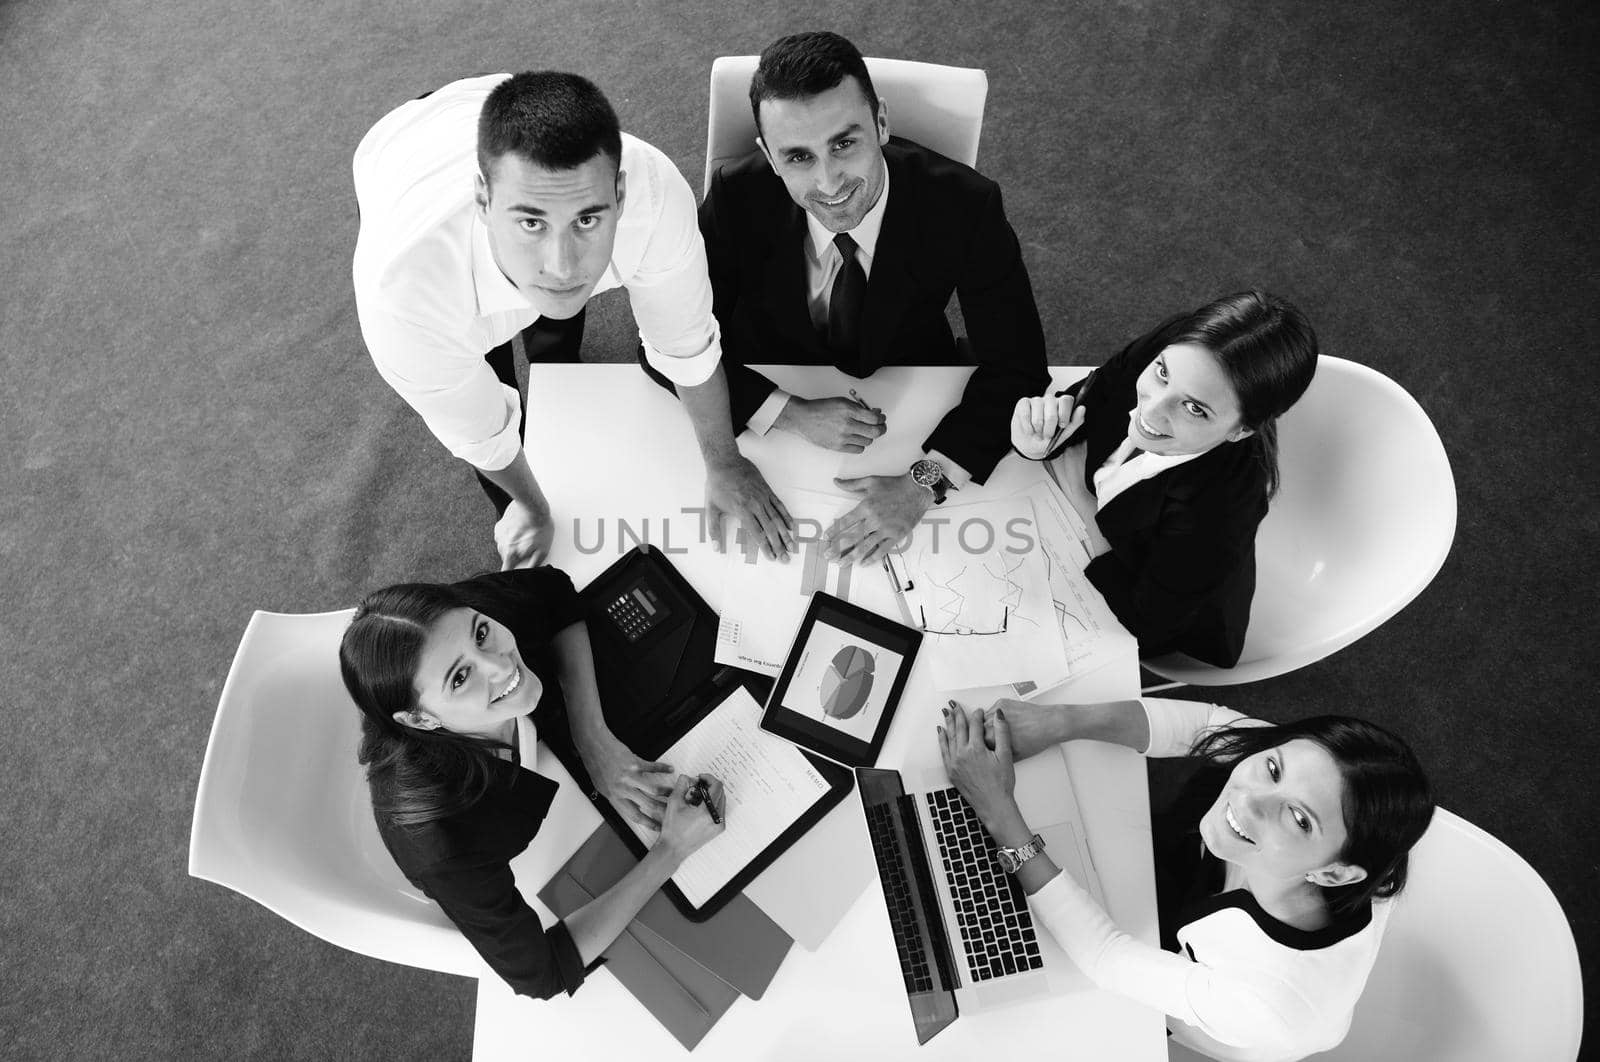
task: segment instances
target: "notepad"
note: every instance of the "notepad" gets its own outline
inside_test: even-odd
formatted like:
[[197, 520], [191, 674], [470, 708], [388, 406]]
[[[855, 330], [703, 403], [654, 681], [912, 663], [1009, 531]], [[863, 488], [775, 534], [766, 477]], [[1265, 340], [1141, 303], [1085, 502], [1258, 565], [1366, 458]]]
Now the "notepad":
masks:
[[[724, 783], [726, 830], [687, 858], [672, 879], [692, 906], [701, 907], [830, 791], [830, 785], [796, 746], [760, 729], [761, 708], [744, 687], [736, 687], [723, 701], [658, 758], [683, 775], [711, 774]], [[647, 845], [653, 843], [658, 832], [630, 823], [635, 835]]]

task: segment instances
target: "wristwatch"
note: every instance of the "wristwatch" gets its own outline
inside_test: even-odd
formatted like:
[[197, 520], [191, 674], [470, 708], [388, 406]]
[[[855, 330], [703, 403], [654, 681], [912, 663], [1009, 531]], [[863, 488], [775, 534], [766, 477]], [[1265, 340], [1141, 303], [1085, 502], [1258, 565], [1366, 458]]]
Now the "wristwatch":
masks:
[[1035, 833], [1029, 842], [1017, 848], [1001, 846], [997, 847], [997, 858], [1002, 867], [1007, 873], [1016, 874], [1027, 861], [1040, 854], [1046, 846], [1042, 837]]
[[956, 489], [946, 475], [944, 468], [938, 462], [925, 458], [916, 461], [911, 465], [909, 471], [912, 479], [917, 485], [927, 489], [932, 493], [935, 505], [943, 504], [949, 490]]

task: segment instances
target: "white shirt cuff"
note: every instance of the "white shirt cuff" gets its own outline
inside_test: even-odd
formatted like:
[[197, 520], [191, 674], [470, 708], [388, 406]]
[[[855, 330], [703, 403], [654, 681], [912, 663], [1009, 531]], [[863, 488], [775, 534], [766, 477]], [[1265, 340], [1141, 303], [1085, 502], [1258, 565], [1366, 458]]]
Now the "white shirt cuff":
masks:
[[791, 398], [790, 394], [776, 387], [764, 402], [748, 420], [745, 426], [756, 435], [764, 435], [771, 429]]
[[713, 374], [720, 363], [721, 352], [720, 341], [720, 330], [716, 328], [704, 349], [694, 355], [676, 355], [664, 353], [641, 335], [641, 340], [647, 361], [654, 368], [674, 384], [681, 387], [693, 387], [705, 383]]
[[961, 466], [942, 453], [936, 450], [928, 450], [927, 456], [942, 466], [945, 472], [946, 477], [955, 488], [959, 489], [967, 485], [971, 480], [971, 474]]

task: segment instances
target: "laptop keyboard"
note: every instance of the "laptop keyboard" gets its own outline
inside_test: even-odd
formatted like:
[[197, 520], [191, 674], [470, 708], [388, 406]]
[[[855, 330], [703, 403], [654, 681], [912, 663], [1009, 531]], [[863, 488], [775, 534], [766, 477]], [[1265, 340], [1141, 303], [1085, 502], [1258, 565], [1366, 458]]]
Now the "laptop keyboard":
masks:
[[975, 813], [954, 787], [926, 793], [972, 980], [976, 982], [1043, 967], [1039, 943], [1021, 886], [999, 866], [995, 845]]
[[893, 826], [891, 804], [870, 805], [865, 808], [869, 834], [878, 868], [904, 980], [909, 993], [931, 991], [934, 987], [934, 981], [917, 923], [912, 896], [912, 885], [899, 859], [895, 858], [898, 849]]

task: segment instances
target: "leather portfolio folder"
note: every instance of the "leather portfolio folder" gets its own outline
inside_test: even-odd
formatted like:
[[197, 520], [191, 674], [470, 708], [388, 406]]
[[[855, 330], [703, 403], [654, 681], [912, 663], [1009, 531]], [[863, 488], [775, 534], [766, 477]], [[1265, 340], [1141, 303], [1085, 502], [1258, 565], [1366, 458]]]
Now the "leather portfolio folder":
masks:
[[[704, 922], [691, 922], [658, 891], [605, 953], [606, 967], [685, 1048], [693, 1049], [740, 994], [759, 999], [769, 985], [793, 941], [746, 897], [738, 896]], [[557, 916], [563, 918], [615, 884], [638, 861], [611, 826], [602, 824], [538, 895]]]

